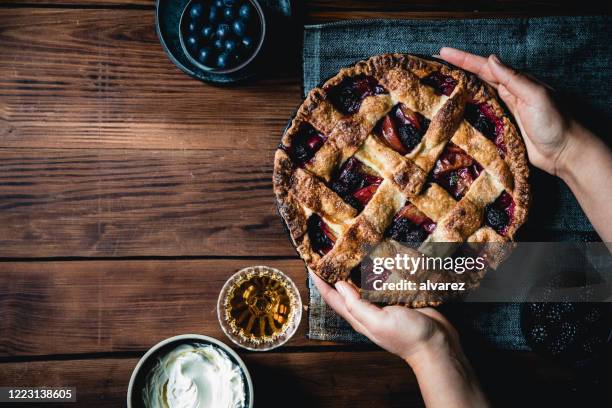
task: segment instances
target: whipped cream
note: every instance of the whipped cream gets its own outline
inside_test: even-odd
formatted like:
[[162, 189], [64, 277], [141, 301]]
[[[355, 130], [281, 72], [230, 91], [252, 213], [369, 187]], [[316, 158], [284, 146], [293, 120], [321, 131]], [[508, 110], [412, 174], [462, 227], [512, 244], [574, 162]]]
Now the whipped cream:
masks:
[[143, 401], [146, 407], [151, 408], [197, 408], [243, 408], [245, 403], [245, 386], [240, 366], [234, 363], [224, 351], [215, 346], [207, 344], [183, 344], [161, 358], [156, 366], [148, 376], [146, 385], [143, 391]]

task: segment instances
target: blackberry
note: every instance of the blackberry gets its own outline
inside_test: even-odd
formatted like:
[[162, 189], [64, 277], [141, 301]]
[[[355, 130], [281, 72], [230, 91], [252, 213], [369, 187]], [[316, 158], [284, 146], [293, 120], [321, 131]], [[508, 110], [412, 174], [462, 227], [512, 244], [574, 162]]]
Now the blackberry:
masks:
[[592, 336], [583, 342], [581, 347], [583, 352], [589, 355], [591, 355], [599, 352], [602, 347], [604, 343], [603, 339], [600, 337], [596, 336]]
[[421, 141], [423, 134], [415, 127], [409, 124], [398, 125], [398, 134], [399, 138], [404, 146], [408, 151], [412, 151], [417, 144]]
[[498, 208], [488, 205], [485, 210], [485, 214], [486, 224], [495, 230], [499, 233], [503, 232], [504, 227], [509, 223], [509, 219], [508, 214], [504, 211]]
[[539, 325], [534, 325], [529, 333], [529, 335], [534, 342], [540, 344], [544, 343], [548, 336], [548, 333], [545, 326]]
[[558, 356], [564, 352], [567, 348], [568, 344], [564, 343], [560, 338], [556, 338], [547, 345], [547, 348], [550, 353], [554, 356]]
[[305, 163], [311, 158], [311, 154], [310, 152], [306, 146], [302, 144], [296, 144], [298, 145], [293, 146], [293, 152], [294, 160], [299, 163]]
[[346, 199], [346, 196], [353, 192], [358, 190], [366, 186], [366, 181], [362, 174], [358, 170], [359, 166], [359, 162], [349, 160], [343, 168], [338, 177], [330, 186], [330, 188], [342, 197]]
[[351, 78], [346, 78], [339, 84], [327, 90], [327, 95], [332, 104], [341, 112], [346, 115], [355, 113], [359, 110], [362, 101], [365, 97], [386, 92], [384, 88], [377, 83], [375, 78], [363, 75], [359, 75]]
[[352, 114], [358, 111], [361, 104], [361, 99], [359, 95], [355, 91], [355, 90], [349, 87], [343, 87], [339, 92], [332, 97], [332, 101], [341, 112], [345, 114]]
[[464, 116], [467, 121], [475, 128], [479, 131], [486, 137], [491, 140], [495, 140], [496, 136], [495, 131], [495, 124], [490, 121], [481, 111], [478, 105], [474, 104], [467, 104], [465, 108]]
[[575, 312], [576, 310], [576, 304], [572, 302], [567, 301], [563, 301], [558, 305], [560, 312], [564, 315], [570, 314]]
[[313, 249], [320, 253], [325, 253], [333, 247], [333, 243], [327, 236], [324, 232], [321, 225], [322, 220], [317, 215], [313, 215], [307, 220], [307, 225], [308, 235]]
[[391, 225], [388, 230], [386, 235], [399, 242], [407, 244], [411, 246], [417, 246], [427, 238], [427, 233], [420, 227], [416, 225], [407, 218], [397, 218]]
[[363, 207], [359, 201], [354, 196], [350, 195], [345, 195], [347, 196], [342, 196], [342, 197], [346, 203], [350, 205], [357, 210], [360, 211], [364, 208]]
[[550, 307], [546, 316], [546, 318], [549, 322], [554, 323], [560, 323], [562, 319], [562, 314], [560, 309], [557, 304], [552, 304]]
[[534, 302], [527, 305], [528, 309], [533, 316], [538, 319], [543, 318], [547, 309], [547, 305], [545, 303], [541, 302]]
[[602, 316], [600, 310], [596, 307], [591, 307], [589, 311], [584, 315], [584, 318], [586, 322], [592, 324], [596, 323], [600, 320]]
[[579, 329], [577, 324], [572, 322], [565, 322], [560, 326], [559, 338], [564, 344], [569, 345], [575, 341], [578, 335]]
[[427, 234], [422, 228], [418, 228], [409, 232], [405, 235], [405, 239], [403, 242], [412, 247], [417, 247], [427, 238]]

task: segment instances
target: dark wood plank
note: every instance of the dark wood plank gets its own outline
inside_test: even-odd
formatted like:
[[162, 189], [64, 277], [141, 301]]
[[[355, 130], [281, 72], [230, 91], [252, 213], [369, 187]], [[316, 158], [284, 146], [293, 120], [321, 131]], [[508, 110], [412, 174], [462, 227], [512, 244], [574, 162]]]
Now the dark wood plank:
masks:
[[[422, 407], [422, 401], [414, 375], [408, 367], [396, 357], [382, 351], [356, 352], [343, 352], [255, 353], [241, 353], [251, 373], [254, 383], [256, 407]], [[480, 378], [488, 380], [485, 390], [495, 407], [538, 406], [601, 406], [608, 396], [574, 388], [571, 384], [575, 377], [570, 371], [530, 353], [499, 353], [493, 357], [489, 367], [477, 373]], [[0, 383], [7, 386], [30, 386], [34, 385], [61, 386], [77, 386], [78, 406], [114, 407], [123, 405], [131, 371], [137, 362], [137, 358], [102, 358], [94, 359], [0, 363]]]
[[201, 83], [180, 72], [165, 55], [156, 35], [154, 25], [154, 10], [101, 10], [8, 8], [0, 12], [0, 72], [4, 73], [0, 78], [0, 147], [39, 147], [171, 149], [233, 149], [250, 150], [271, 149], [277, 144], [288, 119], [300, 101], [299, 63], [295, 63], [290, 74], [280, 72], [275, 63], [263, 78], [232, 87], [219, 87]]
[[[309, 304], [306, 289], [306, 275], [302, 260], [214, 260], [135, 261], [88, 261], [0, 263], [0, 356], [23, 356], [59, 354], [138, 351], [145, 350], [160, 340], [177, 334], [198, 333], [229, 341], [222, 332], [217, 319], [216, 309], [217, 299], [222, 286], [233, 273], [244, 267], [263, 264], [279, 268], [290, 276], [299, 287], [304, 304]], [[304, 312], [299, 330], [286, 346], [318, 346], [329, 344], [306, 339], [307, 313]]]
[[[241, 353], [253, 377], [256, 407], [408, 407], [423, 406], [414, 375], [400, 359], [386, 352], [366, 352], [278, 353]], [[77, 406], [104, 407], [116, 407], [124, 405], [131, 371], [138, 361], [134, 358], [118, 359], [103, 359], [52, 361], [42, 361], [22, 363], [0, 363], [0, 382], [5, 386], [23, 386], [37, 384], [49, 386], [71, 385], [77, 388]], [[371, 373], [367, 380], [363, 373]]]
[[0, 149], [0, 257], [101, 256], [177, 256], [181, 255], [262, 256], [291, 256], [295, 254], [275, 210], [271, 181], [273, 146], [257, 151], [230, 149], [226, 151], [202, 150], [154, 150], [88, 149]]

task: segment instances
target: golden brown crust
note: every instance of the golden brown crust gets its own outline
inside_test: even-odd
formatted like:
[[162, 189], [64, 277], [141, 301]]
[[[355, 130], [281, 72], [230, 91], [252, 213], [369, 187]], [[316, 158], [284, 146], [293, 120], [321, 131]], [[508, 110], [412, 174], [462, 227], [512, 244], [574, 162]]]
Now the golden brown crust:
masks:
[[[405, 54], [385, 54], [375, 56], [344, 69], [308, 94], [282, 138], [282, 146], [275, 154], [273, 182], [278, 210], [288, 228], [292, 241], [309, 268], [331, 283], [348, 277], [351, 269], [356, 266], [375, 248], [385, 244], [384, 232], [407, 199], [438, 225], [426, 242], [504, 242], [512, 240], [516, 231], [525, 221], [530, 198], [527, 161], [524, 144], [515, 126], [496, 97], [493, 89], [470, 74], [442, 63]], [[449, 142], [456, 144], [481, 165], [483, 170], [462, 199], [457, 201], [436, 184], [427, 185], [427, 178], [438, 158]], [[371, 134], [376, 124], [399, 102], [432, 121], [422, 139], [408, 155], [401, 155]], [[353, 156], [373, 169], [384, 181], [360, 214], [327, 186], [343, 163]], [[328, 92], [345, 79], [364, 74], [376, 79], [386, 92], [364, 97], [356, 113], [343, 115], [328, 98]], [[466, 103], [487, 104], [496, 118], [500, 117], [504, 154], [498, 154], [499, 147], [463, 119]], [[325, 142], [301, 169], [285, 151], [291, 144], [301, 125], [308, 123], [327, 138]], [[512, 196], [515, 206], [512, 220], [503, 236], [483, 224], [484, 211], [504, 190]], [[306, 222], [311, 214], [319, 214], [338, 236], [333, 248], [323, 256], [312, 249]], [[413, 307], [439, 304], [445, 299], [434, 294], [418, 293], [400, 298], [392, 293], [379, 293], [375, 297], [388, 301], [405, 303]], [[452, 77], [457, 84], [449, 96], [440, 95], [432, 88], [422, 83], [422, 79], [435, 72]], [[458, 277], [475, 288], [483, 274]]]

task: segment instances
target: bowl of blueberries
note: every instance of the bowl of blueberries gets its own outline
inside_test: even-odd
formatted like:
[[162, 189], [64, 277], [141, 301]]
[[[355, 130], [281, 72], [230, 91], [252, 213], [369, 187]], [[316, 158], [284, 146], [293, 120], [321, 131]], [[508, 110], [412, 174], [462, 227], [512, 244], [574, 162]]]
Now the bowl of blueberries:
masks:
[[181, 46], [187, 58], [200, 69], [213, 73], [222, 74], [227, 74], [241, 71], [254, 61], [261, 49], [264, 41], [266, 28], [264, 15], [262, 9], [256, 0], [190, 0], [183, 11], [180, 19], [179, 36]]

